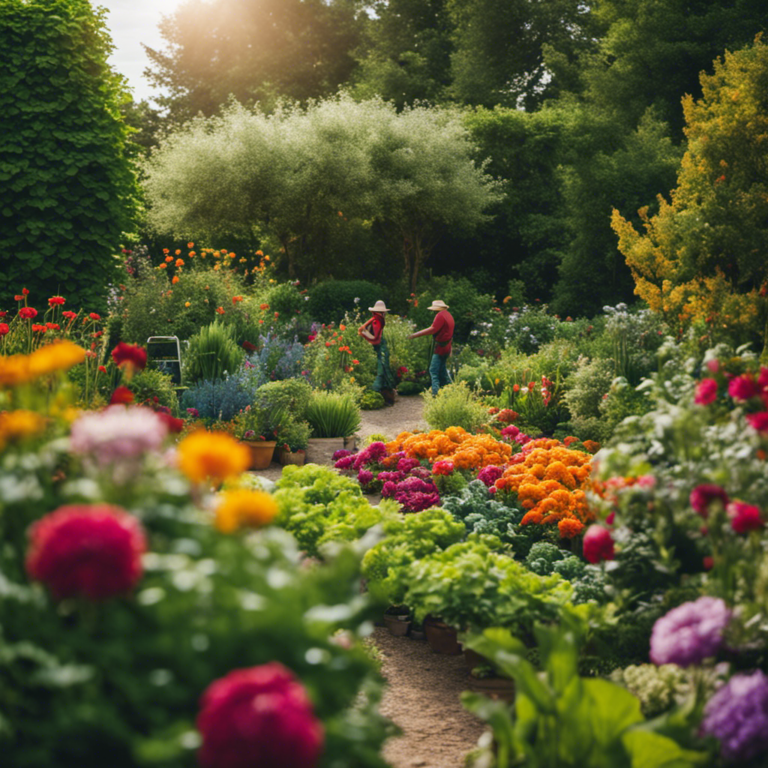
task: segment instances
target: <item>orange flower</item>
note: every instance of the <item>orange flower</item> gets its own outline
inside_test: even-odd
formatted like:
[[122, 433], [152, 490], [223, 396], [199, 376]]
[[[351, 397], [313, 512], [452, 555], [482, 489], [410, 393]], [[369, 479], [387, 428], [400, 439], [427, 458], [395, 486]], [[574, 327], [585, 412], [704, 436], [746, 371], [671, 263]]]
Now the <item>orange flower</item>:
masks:
[[164, 261], [167, 263], [173, 261], [173, 257], [169, 255], [167, 256], [166, 256]]
[[219, 314], [224, 314], [225, 312], [224, 308], [220, 306], [218, 308], [217, 306], [216, 312]]
[[223, 432], [209, 432], [205, 430], [198, 430], [182, 440], [178, 447], [178, 460], [180, 470], [193, 482], [202, 482], [208, 480], [217, 483], [239, 476], [250, 467], [251, 456], [249, 448]]
[[182, 267], [186, 264], [185, 263], [182, 258], [178, 258], [175, 262], [175, 266], [178, 267]]
[[188, 249], [192, 249], [194, 247], [194, 243], [189, 241], [187, 245]]
[[172, 279], [172, 284], [176, 284], [179, 282], [179, 278], [178, 276], [174, 276]]

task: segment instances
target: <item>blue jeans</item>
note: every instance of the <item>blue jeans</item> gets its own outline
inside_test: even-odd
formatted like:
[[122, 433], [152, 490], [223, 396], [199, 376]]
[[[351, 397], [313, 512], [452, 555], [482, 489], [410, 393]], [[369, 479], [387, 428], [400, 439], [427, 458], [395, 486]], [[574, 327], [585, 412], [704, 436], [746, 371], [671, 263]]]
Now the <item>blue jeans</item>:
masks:
[[441, 355], [435, 353], [432, 357], [429, 370], [431, 381], [431, 386], [432, 394], [436, 395], [440, 388], [450, 383], [450, 380], [446, 364], [447, 356]]

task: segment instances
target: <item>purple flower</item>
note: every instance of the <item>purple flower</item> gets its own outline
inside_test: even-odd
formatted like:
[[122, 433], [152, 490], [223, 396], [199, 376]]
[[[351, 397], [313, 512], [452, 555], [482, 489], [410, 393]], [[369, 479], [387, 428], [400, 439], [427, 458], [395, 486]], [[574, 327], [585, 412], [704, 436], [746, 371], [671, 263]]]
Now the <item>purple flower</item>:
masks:
[[186, 412], [190, 417], [195, 418], [199, 418], [199, 411], [195, 408], [188, 408], [187, 407]]
[[503, 473], [503, 468], [495, 465], [490, 465], [481, 469], [477, 475], [477, 479], [484, 483], [488, 487], [494, 485], [495, 481], [501, 477]]
[[349, 450], [344, 449], [340, 449], [335, 451], [332, 456], [332, 460], [337, 461], [342, 458], [350, 456], [353, 453]]
[[358, 474], [357, 479], [359, 483], [363, 486], [368, 485], [374, 478], [373, 473], [367, 470], [361, 469]]
[[650, 658], [657, 665], [670, 663], [685, 667], [700, 663], [705, 659], [715, 655], [721, 646], [723, 633], [731, 617], [732, 613], [722, 599], [704, 596], [693, 602], [686, 603], [670, 611], [656, 622], [653, 629], [650, 644]]
[[768, 677], [759, 669], [750, 674], [736, 674], [721, 688], [714, 694], [705, 707], [701, 729], [703, 734], [715, 736], [720, 742], [721, 754], [726, 761], [740, 763], [748, 760], [768, 750]]
[[432, 474], [430, 470], [425, 467], [419, 466], [411, 469], [411, 477], [419, 479], [424, 481], [431, 480]]

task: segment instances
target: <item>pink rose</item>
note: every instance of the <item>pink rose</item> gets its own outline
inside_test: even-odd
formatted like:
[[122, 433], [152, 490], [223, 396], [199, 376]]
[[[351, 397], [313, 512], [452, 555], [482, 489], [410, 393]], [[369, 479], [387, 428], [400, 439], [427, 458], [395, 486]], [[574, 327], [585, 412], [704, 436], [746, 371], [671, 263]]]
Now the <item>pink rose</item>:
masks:
[[746, 419], [752, 428], [761, 433], [768, 433], [768, 410], [760, 412], [746, 415]]
[[718, 387], [717, 383], [714, 379], [706, 378], [708, 379], [703, 379], [697, 384], [695, 392], [694, 401], [696, 404], [703, 405], [709, 405], [715, 401], [717, 394]]
[[589, 563], [596, 564], [604, 560], [613, 560], [615, 556], [614, 545], [612, 537], [609, 531], [605, 528], [596, 524], [592, 524], [587, 530], [584, 536], [583, 543], [583, 550], [584, 556]]
[[729, 382], [728, 391], [729, 395], [735, 400], [745, 401], [759, 394], [757, 383], [751, 375], [747, 374], [743, 374], [734, 378]]
[[742, 534], [754, 530], [758, 530], [764, 527], [759, 508], [753, 505], [749, 505], [741, 502], [733, 502], [727, 506], [728, 515], [731, 521], [731, 526], [736, 533]]

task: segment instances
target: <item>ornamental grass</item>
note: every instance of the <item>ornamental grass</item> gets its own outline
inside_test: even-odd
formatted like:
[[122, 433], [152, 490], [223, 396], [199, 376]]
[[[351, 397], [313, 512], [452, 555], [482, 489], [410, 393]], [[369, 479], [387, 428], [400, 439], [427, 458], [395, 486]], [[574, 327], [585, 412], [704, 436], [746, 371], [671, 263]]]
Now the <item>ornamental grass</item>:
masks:
[[585, 491], [589, 485], [591, 469], [591, 456], [580, 451], [568, 449], [558, 440], [544, 438], [530, 442], [519, 456], [519, 460], [507, 467], [495, 484], [496, 490], [516, 493], [521, 506], [528, 511], [521, 520], [522, 525], [532, 524], [557, 525], [561, 538], [573, 538], [584, 530], [585, 525], [595, 520], [595, 514], [588, 505]]
[[512, 445], [501, 442], [486, 434], [472, 435], [460, 427], [450, 427], [444, 431], [434, 430], [427, 433], [417, 433], [403, 432], [393, 441], [386, 444], [387, 452], [391, 457], [401, 452], [408, 458], [427, 461], [431, 464], [448, 459], [452, 462], [455, 469], [477, 470], [490, 465], [500, 466], [506, 464], [512, 456]]

